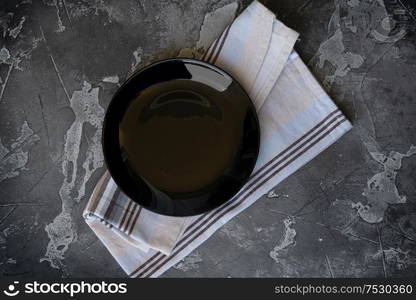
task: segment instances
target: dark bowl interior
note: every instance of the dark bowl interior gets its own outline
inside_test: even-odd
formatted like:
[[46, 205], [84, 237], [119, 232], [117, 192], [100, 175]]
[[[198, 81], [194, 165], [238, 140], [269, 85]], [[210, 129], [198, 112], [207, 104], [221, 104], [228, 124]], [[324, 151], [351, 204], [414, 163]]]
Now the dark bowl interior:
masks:
[[186, 216], [200, 214], [217, 207], [233, 197], [248, 179], [256, 163], [260, 143], [259, 124], [254, 106], [241, 85], [228, 74], [219, 68], [198, 60], [177, 58], [157, 62], [139, 71], [129, 78], [118, 90], [108, 106], [104, 120], [102, 145], [106, 164], [111, 175], [116, 183], [127, 196], [145, 208], [160, 214], [175, 216]]

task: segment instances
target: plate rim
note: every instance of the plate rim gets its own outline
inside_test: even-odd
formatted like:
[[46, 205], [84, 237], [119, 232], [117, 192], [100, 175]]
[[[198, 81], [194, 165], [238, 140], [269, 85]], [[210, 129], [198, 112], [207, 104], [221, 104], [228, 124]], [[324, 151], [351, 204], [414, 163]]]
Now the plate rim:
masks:
[[248, 181], [257, 163], [260, 150], [261, 133], [259, 120], [257, 111], [251, 98], [238, 80], [228, 72], [218, 66], [211, 64], [199, 59], [182, 57], [175, 57], [155, 61], [143, 67], [136, 70], [126, 78], [126, 80], [119, 86], [109, 102], [105, 111], [104, 118], [102, 122], [101, 137], [101, 146], [103, 153], [103, 160], [111, 178], [122, 193], [126, 195], [130, 200], [144, 208], [157, 214], [174, 217], [182, 217], [199, 215], [201, 213], [185, 214], [170, 214], [159, 211], [146, 206], [133, 197], [132, 197], [123, 189], [122, 184], [119, 184], [120, 179], [113, 175], [111, 168], [112, 163], [109, 162], [108, 153], [106, 156], [105, 138], [106, 126], [110, 117], [109, 109], [113, 103], [124, 89], [132, 80], [143, 72], [157, 65], [165, 63], [177, 61], [180, 62], [189, 62], [198, 65], [202, 65], [220, 72], [228, 76], [237, 84], [239, 88], [246, 96], [255, 119], [257, 132], [256, 135], [257, 136], [255, 158], [253, 165], [251, 167], [249, 175], [241, 184], [240, 189], [231, 197], [218, 205], [206, 210], [202, 213], [206, 213], [226, 203], [234, 197]]

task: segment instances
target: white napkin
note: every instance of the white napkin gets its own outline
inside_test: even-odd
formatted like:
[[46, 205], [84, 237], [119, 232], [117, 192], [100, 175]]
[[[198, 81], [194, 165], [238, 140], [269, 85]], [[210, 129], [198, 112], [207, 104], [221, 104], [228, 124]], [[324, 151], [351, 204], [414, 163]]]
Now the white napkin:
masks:
[[121, 192], [107, 172], [98, 183], [84, 211], [85, 220], [128, 275], [132, 277], [157, 277], [182, 259], [212, 235], [215, 231], [266, 193], [284, 179], [315, 157], [338, 139], [351, 128], [351, 124], [338, 109], [309, 71], [293, 48], [299, 34], [290, 29], [275, 18], [274, 14], [255, 0], [223, 33], [209, 48], [203, 59], [220, 67], [232, 74], [243, 86], [249, 94], [257, 109], [261, 130], [261, 144], [257, 164], [249, 180], [237, 195], [221, 206], [205, 214], [193, 217], [173, 217], [158, 215], [141, 207], [129, 199]]

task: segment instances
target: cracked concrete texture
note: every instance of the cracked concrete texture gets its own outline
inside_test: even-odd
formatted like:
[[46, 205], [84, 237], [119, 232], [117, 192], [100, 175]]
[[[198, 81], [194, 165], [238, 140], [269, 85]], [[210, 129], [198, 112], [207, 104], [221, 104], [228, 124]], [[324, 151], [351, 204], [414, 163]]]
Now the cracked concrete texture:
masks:
[[[319, 1], [265, 0], [265, 4], [285, 23], [301, 33], [296, 49], [331, 96], [355, 125], [351, 132], [240, 215], [233, 219], [189, 256], [162, 276], [169, 277], [308, 277], [413, 276], [416, 271], [416, 211], [415, 172], [416, 117], [414, 76], [416, 69], [416, 31], [415, 8], [414, 2], [333, 0]], [[82, 219], [81, 213], [95, 184], [104, 170], [99, 142], [101, 123], [106, 106], [119, 85], [133, 71], [157, 59], [175, 56], [198, 57], [215, 37], [250, 1], [221, 0], [175, 1], [166, 0], [90, 1], [37, 1], [4, 2], [0, 10], [0, 271], [3, 276], [81, 277], [86, 276], [124, 277], [124, 273]]]

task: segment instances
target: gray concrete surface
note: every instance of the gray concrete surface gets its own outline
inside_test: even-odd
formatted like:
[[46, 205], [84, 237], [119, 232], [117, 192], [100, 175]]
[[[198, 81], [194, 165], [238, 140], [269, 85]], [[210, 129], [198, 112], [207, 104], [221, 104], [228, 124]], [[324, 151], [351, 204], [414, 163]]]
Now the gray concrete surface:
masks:
[[[289, 26], [301, 33], [296, 49], [335, 101], [353, 122], [355, 128], [330, 148], [226, 225], [188, 257], [166, 273], [165, 277], [374, 277], [411, 276], [416, 274], [416, 147], [416, 84], [416, 3], [410, 0], [328, 0], [316, 1], [296, 0], [262, 1]], [[100, 145], [100, 127], [104, 111], [113, 93], [131, 71], [152, 60], [175, 55], [190, 55], [203, 49], [233, 16], [247, 5], [250, 1], [220, 0], [164, 0], [92, 1], [82, 0], [12, 1], [0, 0], [0, 272], [2, 276], [86, 277], [93, 276], [124, 277], [124, 273], [82, 219], [81, 214], [91, 190], [104, 170]]]

